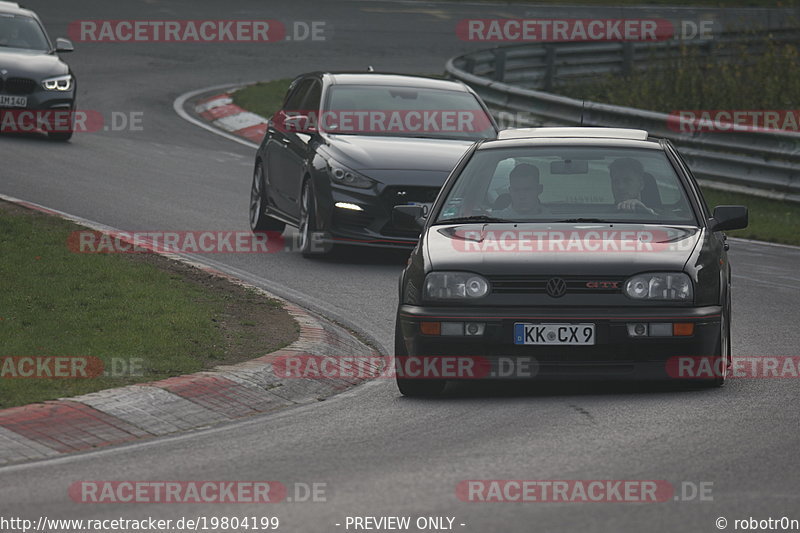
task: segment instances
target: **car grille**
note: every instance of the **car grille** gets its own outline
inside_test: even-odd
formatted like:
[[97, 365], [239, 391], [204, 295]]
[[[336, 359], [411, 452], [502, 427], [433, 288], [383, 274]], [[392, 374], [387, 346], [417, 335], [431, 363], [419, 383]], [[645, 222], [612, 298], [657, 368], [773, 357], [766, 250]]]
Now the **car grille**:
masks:
[[[390, 214], [394, 206], [399, 205], [404, 205], [412, 203], [426, 203], [431, 204], [435, 201], [440, 189], [439, 187], [401, 186], [391, 186], [385, 188], [381, 196], [381, 201]], [[411, 232], [394, 227], [390, 220], [382, 229], [381, 233], [392, 236], [416, 238], [420, 232]]]
[[[549, 280], [557, 276], [528, 276], [498, 275], [488, 277], [492, 288], [492, 292], [498, 294], [546, 294], [546, 285]], [[566, 282], [566, 294], [612, 294], [621, 292], [624, 280], [623, 278], [582, 277], [560, 276]], [[616, 282], [616, 288], [611, 284]]]
[[36, 87], [36, 83], [34, 80], [25, 78], [9, 78], [0, 84], [0, 90], [2, 90], [9, 94], [18, 95], [24, 95], [33, 93]]

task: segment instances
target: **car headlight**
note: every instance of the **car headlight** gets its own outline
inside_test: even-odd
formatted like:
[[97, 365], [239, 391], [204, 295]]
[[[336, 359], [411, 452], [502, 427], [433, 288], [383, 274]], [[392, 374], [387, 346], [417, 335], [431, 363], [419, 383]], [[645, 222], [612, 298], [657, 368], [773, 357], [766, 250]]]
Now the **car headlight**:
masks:
[[42, 81], [42, 85], [46, 90], [59, 91], [68, 91], [72, 89], [73, 83], [73, 77], [70, 75], [61, 76], [45, 79]]
[[648, 273], [634, 276], [628, 279], [624, 286], [624, 293], [629, 297], [636, 300], [658, 300], [691, 301], [693, 297], [693, 285], [688, 275], [684, 273]]
[[366, 189], [371, 188], [375, 182], [371, 179], [329, 158], [327, 168], [329, 176], [334, 183], [351, 187]]
[[425, 282], [425, 294], [426, 298], [451, 300], [458, 299], [471, 299], [485, 297], [489, 292], [489, 282], [483, 277], [474, 273], [464, 272], [432, 272], [427, 275]]

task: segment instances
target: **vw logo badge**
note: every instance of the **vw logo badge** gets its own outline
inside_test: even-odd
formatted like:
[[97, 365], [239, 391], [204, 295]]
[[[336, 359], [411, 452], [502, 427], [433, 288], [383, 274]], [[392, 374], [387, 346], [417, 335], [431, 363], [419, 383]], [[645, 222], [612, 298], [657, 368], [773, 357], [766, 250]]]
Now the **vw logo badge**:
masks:
[[548, 295], [554, 298], [558, 298], [562, 296], [566, 293], [566, 283], [563, 279], [555, 277], [548, 280], [546, 284], [546, 291]]

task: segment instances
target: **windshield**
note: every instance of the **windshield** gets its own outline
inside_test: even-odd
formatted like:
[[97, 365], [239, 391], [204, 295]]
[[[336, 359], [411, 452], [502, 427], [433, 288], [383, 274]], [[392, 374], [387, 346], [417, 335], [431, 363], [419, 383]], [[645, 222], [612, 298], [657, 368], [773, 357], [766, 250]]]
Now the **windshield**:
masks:
[[496, 133], [490, 119], [472, 93], [435, 89], [398, 87], [394, 86], [342, 85], [330, 87], [324, 111], [320, 117], [320, 128], [331, 133], [382, 136], [395, 136], [433, 138], [453, 138], [471, 140], [494, 138]]
[[48, 51], [50, 47], [47, 39], [41, 27], [37, 21], [31, 17], [6, 14], [0, 15], [0, 46], [4, 47]]
[[696, 220], [680, 179], [662, 150], [588, 146], [549, 146], [477, 150], [450, 190], [436, 220], [441, 223], [469, 220], [472, 216], [476, 222], [487, 220], [523, 222], [623, 222], [696, 224]]

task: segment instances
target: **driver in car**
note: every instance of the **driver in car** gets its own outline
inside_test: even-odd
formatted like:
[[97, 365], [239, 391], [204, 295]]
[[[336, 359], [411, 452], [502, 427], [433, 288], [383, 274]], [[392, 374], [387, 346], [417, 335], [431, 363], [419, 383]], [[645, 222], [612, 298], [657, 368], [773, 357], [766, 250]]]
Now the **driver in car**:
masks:
[[19, 48], [31, 48], [30, 44], [20, 32], [19, 27], [15, 24], [8, 24], [0, 34], [0, 46]]
[[526, 163], [521, 163], [516, 165], [509, 175], [509, 192], [511, 204], [504, 209], [492, 212], [493, 216], [504, 218], [527, 217], [548, 213], [546, 209], [540, 204], [539, 197], [543, 190], [540, 180], [539, 171], [536, 166]]
[[642, 191], [644, 187], [644, 177], [645, 172], [643, 166], [639, 160], [631, 158], [621, 158], [612, 162], [609, 166], [609, 171], [611, 179], [612, 190], [617, 208], [622, 211], [635, 211], [646, 212], [653, 215], [657, 214], [655, 210], [651, 209], [642, 202], [641, 197]]

